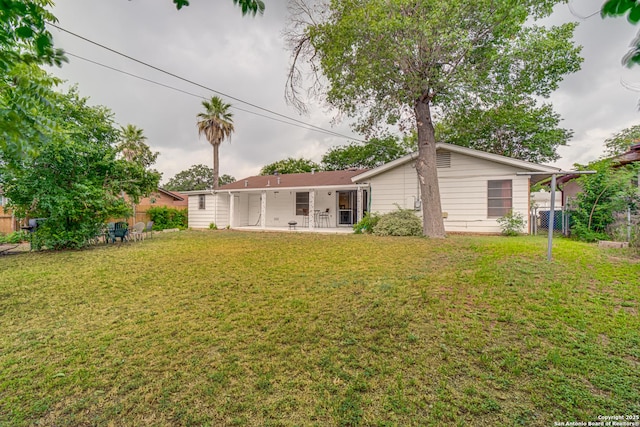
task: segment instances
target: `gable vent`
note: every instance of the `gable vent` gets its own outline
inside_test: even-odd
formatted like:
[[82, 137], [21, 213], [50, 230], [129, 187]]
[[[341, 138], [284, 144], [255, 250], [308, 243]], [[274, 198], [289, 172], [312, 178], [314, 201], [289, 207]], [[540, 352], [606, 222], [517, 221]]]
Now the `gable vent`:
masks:
[[451, 166], [451, 152], [447, 151], [442, 152], [442, 151], [436, 153], [436, 162], [437, 168], [450, 168]]

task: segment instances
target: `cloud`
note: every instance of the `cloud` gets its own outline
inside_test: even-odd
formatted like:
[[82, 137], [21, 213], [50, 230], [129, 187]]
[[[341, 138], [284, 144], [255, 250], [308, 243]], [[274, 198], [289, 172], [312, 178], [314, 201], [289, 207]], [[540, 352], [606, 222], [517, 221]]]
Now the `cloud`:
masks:
[[[61, 27], [207, 87], [234, 97], [354, 138], [347, 122], [331, 127], [333, 115], [319, 106], [313, 108], [308, 116], [301, 116], [283, 100], [289, 56], [282, 34], [287, 18], [286, 1], [268, 1], [264, 17], [242, 17], [239, 9], [229, 0], [191, 2], [190, 6], [177, 12], [171, 0], [84, 0], [80, 2], [60, 2], [53, 9]], [[211, 149], [205, 138], [197, 138], [196, 116], [201, 110], [201, 97], [211, 97], [214, 93], [128, 60], [70, 35], [53, 29], [56, 44], [69, 52], [198, 95], [192, 96], [146, 82], [70, 57], [71, 62], [51, 72], [73, 83], [78, 83], [82, 95], [90, 97], [92, 103], [109, 106], [120, 124], [131, 123], [143, 128], [152, 149], [161, 153], [156, 166], [164, 174], [163, 181], [195, 164], [211, 164]], [[624, 88], [620, 80], [640, 83], [639, 70], [625, 70], [619, 63], [637, 29], [622, 19], [602, 19], [597, 15], [581, 22], [576, 32], [576, 41], [583, 46], [584, 63], [581, 71], [567, 77], [549, 100], [564, 119], [562, 125], [575, 131], [569, 146], [560, 148], [562, 159], [555, 164], [566, 169], [576, 162], [585, 163], [600, 156], [604, 138], [638, 122], [637, 104], [640, 94]], [[268, 119], [236, 109], [234, 113], [235, 132], [230, 143], [224, 143], [220, 151], [222, 172], [240, 178], [258, 173], [262, 166], [286, 157], [306, 157], [318, 162], [328, 147], [349, 142], [347, 138], [332, 136]], [[563, 3], [546, 22], [553, 24], [578, 20]], [[571, 2], [573, 10], [583, 15], [597, 11], [602, 0]], [[233, 99], [224, 98], [236, 107], [262, 114], [266, 113]]]

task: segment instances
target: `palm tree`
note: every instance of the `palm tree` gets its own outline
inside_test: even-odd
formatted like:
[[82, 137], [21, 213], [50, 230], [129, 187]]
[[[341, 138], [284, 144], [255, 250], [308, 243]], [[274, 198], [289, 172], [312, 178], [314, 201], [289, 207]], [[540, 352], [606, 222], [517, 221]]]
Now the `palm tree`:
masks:
[[202, 104], [205, 108], [205, 112], [197, 114], [198, 120], [197, 124], [199, 135], [204, 135], [213, 148], [213, 188], [217, 189], [219, 185], [219, 163], [218, 152], [220, 144], [226, 139], [230, 140], [232, 132], [234, 132], [234, 127], [232, 118], [233, 116], [229, 110], [231, 105], [223, 102], [221, 98], [213, 96], [210, 101], [203, 101]]
[[132, 162], [137, 162], [141, 164], [146, 168], [155, 162], [158, 156], [158, 152], [151, 152], [150, 147], [144, 142], [148, 139], [143, 134], [144, 130], [131, 124], [127, 124], [125, 127], [121, 127], [120, 132], [120, 143], [118, 144], [117, 149], [125, 160]]

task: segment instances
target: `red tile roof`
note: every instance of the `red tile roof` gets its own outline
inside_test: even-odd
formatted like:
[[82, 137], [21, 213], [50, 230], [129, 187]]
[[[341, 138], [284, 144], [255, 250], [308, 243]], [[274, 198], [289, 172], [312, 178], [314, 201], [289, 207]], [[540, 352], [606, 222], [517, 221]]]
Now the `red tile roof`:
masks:
[[233, 183], [222, 186], [218, 190], [257, 189], [291, 188], [300, 187], [308, 188], [324, 186], [342, 186], [353, 185], [351, 178], [366, 171], [366, 169], [351, 169], [353, 170], [331, 171], [326, 171], [311, 173], [281, 174], [277, 175], [257, 176], [253, 176], [239, 180]]

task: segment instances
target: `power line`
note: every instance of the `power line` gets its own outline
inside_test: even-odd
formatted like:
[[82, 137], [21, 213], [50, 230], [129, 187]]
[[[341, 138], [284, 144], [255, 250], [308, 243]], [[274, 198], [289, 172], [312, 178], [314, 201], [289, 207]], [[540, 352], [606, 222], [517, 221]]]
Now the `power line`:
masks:
[[65, 29], [51, 22], [47, 22], [47, 24], [59, 30], [113, 53], [157, 71], [201, 88], [207, 90], [252, 107], [286, 119], [315, 129], [351, 140], [362, 142], [366, 142], [355, 138], [351, 137], [327, 130], [323, 128], [285, 115], [268, 109], [221, 92], [196, 82], [160, 68], [130, 56], [80, 35]]
[[[203, 96], [172, 86], [122, 70], [81, 56], [65, 50], [65, 54], [70, 56], [93, 64], [137, 79], [141, 80], [169, 89], [194, 97], [204, 100], [208, 99]], [[231, 106], [233, 109], [269, 119], [275, 121], [307, 130], [324, 133], [333, 136], [344, 137], [341, 134], [328, 130], [309, 127], [279, 119], [252, 111], [241, 108], [235, 106]]]
[[573, 8], [572, 3], [570, 0], [567, 4], [571, 14], [581, 20], [587, 20], [600, 13], [600, 9], [586, 16], [582, 16], [577, 13]]

